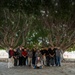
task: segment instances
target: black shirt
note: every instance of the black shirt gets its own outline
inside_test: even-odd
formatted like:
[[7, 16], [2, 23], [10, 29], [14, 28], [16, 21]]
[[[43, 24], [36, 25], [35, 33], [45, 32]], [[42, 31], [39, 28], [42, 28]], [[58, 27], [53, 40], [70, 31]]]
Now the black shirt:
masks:
[[37, 52], [33, 50], [32, 53], [32, 57], [34, 58], [36, 53]]
[[46, 50], [44, 49], [40, 51], [43, 56], [46, 52]]
[[49, 56], [49, 51], [47, 49], [45, 52], [46, 56]]
[[55, 53], [54, 49], [49, 51], [50, 55], [54, 55]]
[[18, 53], [16, 52], [14, 52], [14, 56], [18, 56]]

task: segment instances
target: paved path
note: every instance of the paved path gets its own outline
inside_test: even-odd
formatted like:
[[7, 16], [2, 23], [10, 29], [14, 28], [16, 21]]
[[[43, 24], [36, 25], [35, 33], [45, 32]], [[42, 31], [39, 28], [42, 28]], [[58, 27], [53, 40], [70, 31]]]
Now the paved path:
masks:
[[52, 67], [45, 67], [42, 69], [33, 69], [29, 67], [23, 67], [25, 66], [21, 67], [18, 67], [20, 66], [9, 69], [7, 67], [7, 63], [1, 62], [0, 63], [0, 75], [75, 75], [75, 63], [62, 63], [62, 66], [60, 67], [54, 67], [56, 66]]

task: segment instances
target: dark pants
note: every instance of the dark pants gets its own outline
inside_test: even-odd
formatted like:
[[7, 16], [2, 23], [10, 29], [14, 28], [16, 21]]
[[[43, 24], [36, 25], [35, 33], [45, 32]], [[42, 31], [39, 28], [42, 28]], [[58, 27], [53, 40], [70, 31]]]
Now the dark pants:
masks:
[[54, 66], [55, 60], [54, 56], [53, 58], [52, 56], [50, 59], [50, 65]]
[[26, 63], [26, 57], [22, 57], [22, 65], [24, 65], [25, 67]]
[[61, 60], [60, 56], [56, 56], [56, 66], [61, 66]]
[[38, 66], [34, 66], [34, 69], [42, 69], [42, 66], [36, 67]]
[[22, 60], [23, 60], [22, 56], [20, 57], [19, 58], [19, 66], [22, 66]]
[[50, 66], [50, 57], [48, 56], [46, 56], [46, 62], [47, 66]]
[[56, 66], [57, 63], [56, 56], [54, 56], [55, 64]]
[[17, 66], [18, 59], [16, 58], [14, 58], [14, 66]]
[[35, 65], [36, 57], [32, 57], [32, 64]]

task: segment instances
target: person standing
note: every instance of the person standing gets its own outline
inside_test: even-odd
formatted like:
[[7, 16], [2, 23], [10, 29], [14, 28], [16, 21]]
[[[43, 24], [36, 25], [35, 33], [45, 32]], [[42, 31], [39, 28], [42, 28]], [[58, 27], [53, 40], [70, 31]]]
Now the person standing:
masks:
[[14, 56], [14, 51], [12, 47], [10, 47], [9, 52], [9, 58], [10, 58]]
[[22, 66], [22, 47], [20, 47], [17, 49], [19, 61], [19, 66]]
[[32, 51], [30, 49], [28, 52], [28, 66], [32, 66]]
[[58, 47], [55, 52], [56, 56], [56, 66], [61, 66], [61, 54], [63, 53], [61, 49]]
[[41, 54], [40, 50], [37, 50], [35, 56], [37, 61], [37, 57], [38, 57], [42, 58], [42, 54]]
[[22, 49], [22, 65], [24, 65], [25, 67], [26, 63], [26, 58], [27, 54], [26, 49]]
[[33, 67], [35, 65], [36, 55], [35, 57], [36, 51], [36, 49], [32, 49], [32, 63]]
[[40, 51], [42, 55], [42, 62], [43, 66], [46, 66], [46, 55], [45, 51], [46, 51], [42, 46], [42, 49]]
[[55, 62], [55, 66], [56, 64], [56, 53], [57, 47], [54, 47], [55, 55], [54, 54]]
[[50, 58], [50, 65], [54, 66], [55, 62], [55, 52], [53, 47], [52, 46], [49, 52]]
[[9, 50], [8, 54], [9, 54], [8, 64], [8, 68], [14, 67], [14, 61], [13, 57], [14, 55], [14, 51], [12, 47], [10, 47]]
[[50, 66], [50, 57], [48, 48], [47, 47], [45, 51], [46, 57], [46, 65], [49, 66]]
[[16, 49], [14, 49], [14, 66], [17, 66], [18, 64], [18, 51], [17, 53]]

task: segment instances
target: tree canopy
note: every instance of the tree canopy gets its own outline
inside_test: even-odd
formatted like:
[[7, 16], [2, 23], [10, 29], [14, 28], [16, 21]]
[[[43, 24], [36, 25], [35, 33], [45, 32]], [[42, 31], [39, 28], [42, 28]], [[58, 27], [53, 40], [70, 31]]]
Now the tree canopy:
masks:
[[64, 50], [67, 50], [65, 49], [69, 48], [75, 44], [75, 13], [74, 15], [75, 11], [75, 0], [1, 0], [0, 5], [0, 46], [4, 48], [11, 46], [16, 47], [19, 45], [30, 46], [35, 46], [33, 45], [40, 46], [47, 46], [58, 47], [58, 46]]

